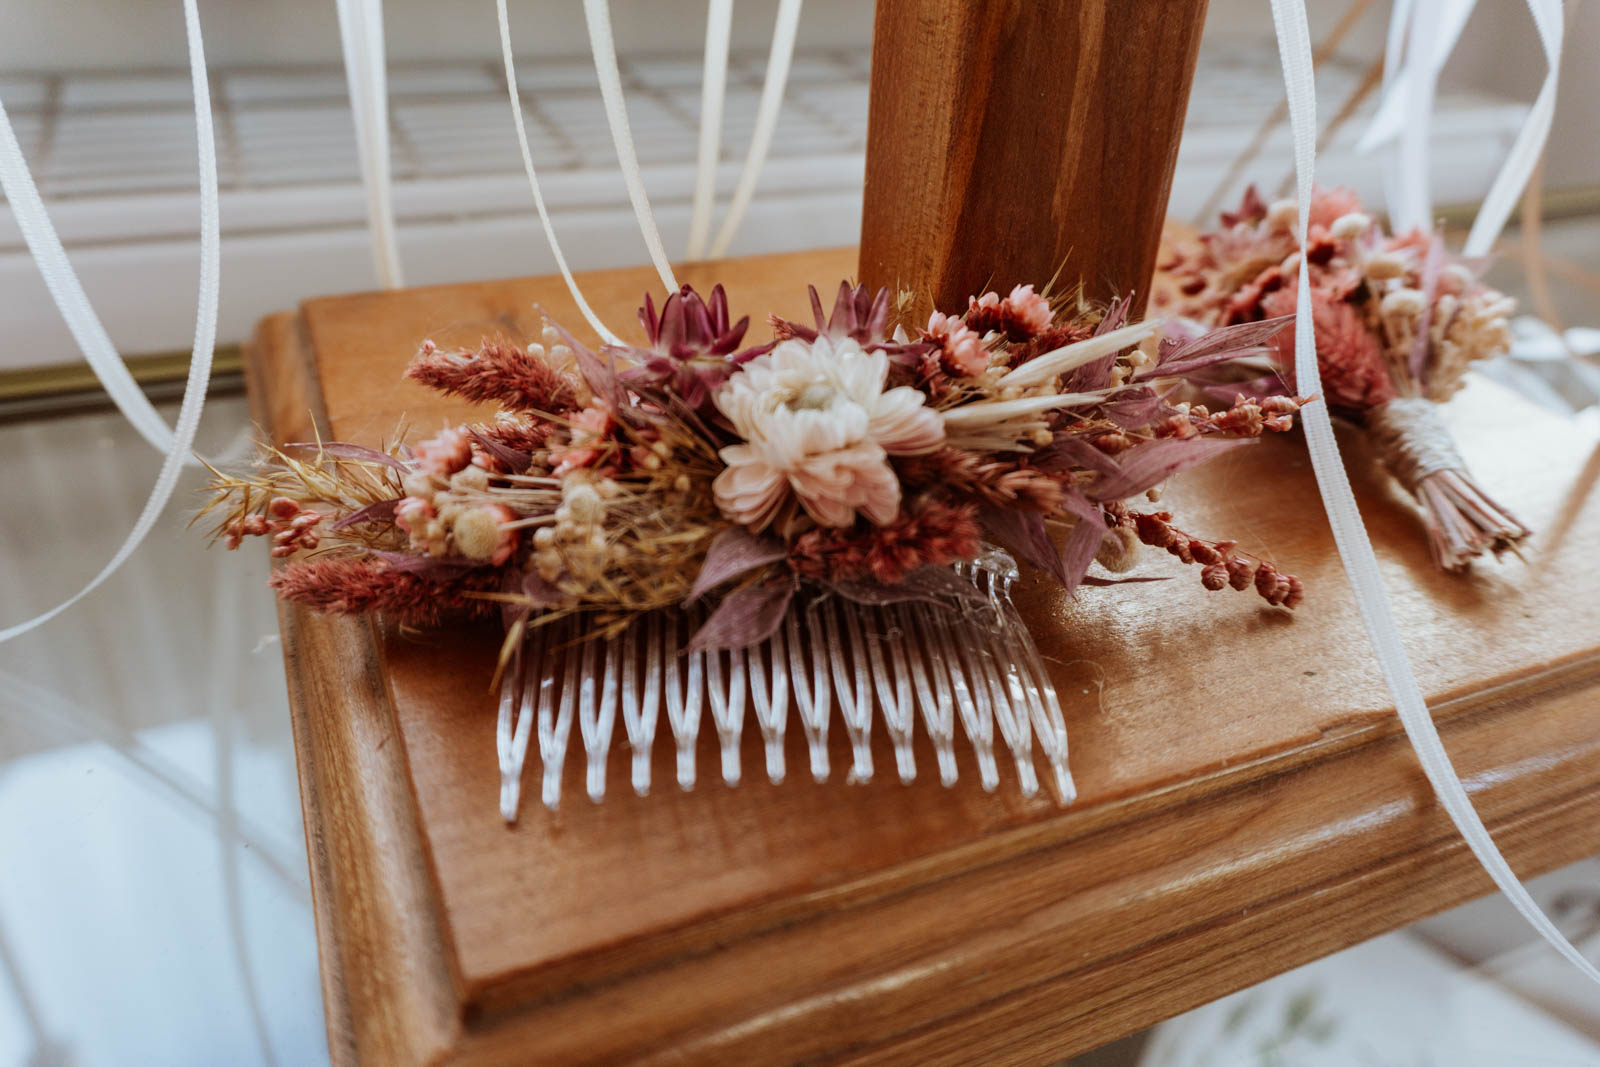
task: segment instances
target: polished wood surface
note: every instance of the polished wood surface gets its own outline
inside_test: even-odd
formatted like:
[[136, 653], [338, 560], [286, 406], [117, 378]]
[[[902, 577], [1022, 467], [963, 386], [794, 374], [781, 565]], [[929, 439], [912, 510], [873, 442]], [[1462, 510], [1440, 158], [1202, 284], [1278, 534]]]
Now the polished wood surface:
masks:
[[1055, 279], [1059, 291], [1080, 283], [1094, 301], [1132, 293], [1141, 309], [1147, 296], [1207, 7], [1207, 0], [1047, 0], [876, 0], [860, 273], [865, 283], [915, 292], [919, 322], [931, 308], [963, 307], [968, 294]]
[[[670, 744], [657, 743], [656, 793], [639, 799], [626, 789], [625, 745], [616, 745], [607, 801], [591, 805], [569, 756], [565, 807], [549, 814], [529, 795], [515, 828], [498, 818], [492, 630], [405, 636], [287, 608], [282, 613], [333, 1050], [338, 1063], [695, 1062], [1045, 1063], [1093, 1046], [1308, 960], [1490, 889], [1436, 804], [1393, 717], [1326, 527], [1301, 440], [1292, 435], [1240, 450], [1171, 484], [1166, 501], [1192, 532], [1231, 537], [1306, 579], [1308, 601], [1292, 615], [1242, 593], [1203, 591], [1194, 570], [1154, 556], [1137, 571], [1174, 580], [1083, 591], [1075, 604], [1037, 584], [1018, 598], [1063, 696], [1081, 800], [1069, 810], [1018, 796], [1010, 774], [985, 795], [964, 752], [959, 785], [941, 789], [923, 747], [917, 783], [816, 784], [800, 773], [775, 788], [754, 772], [734, 790], [715, 780], [712, 747], [701, 750], [702, 786], [686, 795], [670, 784]], [[1433, 570], [1410, 503], [1373, 467], [1358, 438], [1344, 438], [1347, 459], [1418, 674], [1470, 793], [1519, 872], [1532, 874], [1600, 850], [1600, 506], [1595, 439], [1477, 381], [1446, 409], [1478, 477], [1538, 532], [1523, 563], [1513, 559], [1454, 578]], [[304, 437], [309, 410], [329, 437], [375, 442], [405, 415], [420, 434], [470, 412], [399, 378], [420, 339], [475, 342], [483, 333], [537, 334], [536, 303], [575, 328], [581, 324], [559, 280], [546, 277], [325, 299], [267, 321], [247, 355], [257, 410], [275, 437]], [[829, 287], [856, 262], [851, 249], [689, 267], [684, 281], [727, 283], [735, 314], [802, 313], [807, 282]], [[606, 321], [625, 335], [652, 272], [642, 268], [584, 275], [583, 288]], [[746, 765], [760, 767], [758, 735], [748, 732]], [[790, 767], [801, 766], [803, 742], [790, 736]]]

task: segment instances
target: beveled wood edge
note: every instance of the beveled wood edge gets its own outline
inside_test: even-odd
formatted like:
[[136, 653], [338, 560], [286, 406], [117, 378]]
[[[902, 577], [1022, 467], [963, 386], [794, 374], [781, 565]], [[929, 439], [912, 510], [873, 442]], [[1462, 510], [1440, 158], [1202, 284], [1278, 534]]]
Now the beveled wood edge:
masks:
[[[280, 601], [279, 615], [306, 842], [330, 1062], [341, 1067], [361, 1063], [405, 1065], [436, 1062], [454, 1042], [460, 1018], [432, 879], [419, 848], [421, 837], [406, 758], [381, 668], [379, 647], [371, 621], [324, 618]], [[262, 320], [243, 353], [253, 418], [268, 440], [306, 439], [315, 425], [325, 424], [325, 410], [301, 315], [284, 311]], [[300, 663], [302, 636], [319, 627], [342, 630], [337, 643], [358, 658], [314, 665]], [[341, 761], [361, 759], [377, 777], [341, 772]], [[387, 784], [381, 797], [366, 787], [376, 780]], [[336, 714], [312, 716], [313, 708], [335, 709]]]

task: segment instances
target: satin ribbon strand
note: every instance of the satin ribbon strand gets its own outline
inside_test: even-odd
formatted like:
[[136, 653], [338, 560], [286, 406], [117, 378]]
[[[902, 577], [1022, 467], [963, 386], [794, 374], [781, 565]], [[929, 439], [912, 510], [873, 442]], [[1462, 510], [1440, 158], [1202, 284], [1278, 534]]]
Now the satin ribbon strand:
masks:
[[725, 256], [750, 206], [773, 139], [786, 90], [802, 7], [802, 0], [780, 0], [756, 121], [748, 151], [729, 207], [710, 250], [710, 257], [714, 259]]
[[[220, 294], [220, 216], [216, 153], [210, 94], [196, 0], [183, 0], [194, 100], [201, 214], [200, 231], [200, 270], [193, 350], [186, 385], [171, 443], [151, 492], [132, 530], [111, 560], [87, 585], [66, 601], [43, 614], [0, 631], [0, 644], [41, 626], [89, 595], [121, 567], [148, 535], [169, 502], [194, 443], [210, 377], [216, 337]], [[0, 145], [0, 157], [16, 142]]]
[[144, 440], [158, 452], [169, 453], [174, 443], [173, 432], [135, 381], [95, 311], [70, 262], [33, 179], [5, 108], [0, 102], [0, 187], [49, 293], [74, 340], [113, 403]]
[[720, 141], [726, 91], [727, 71], [734, 0], [709, 0], [702, 88], [697, 166], [686, 253], [686, 259], [697, 260], [704, 256], [709, 236], [714, 205], [716, 176], [720, 155]]
[[676, 292], [679, 287], [664, 248], [645, 188], [626, 109], [609, 9], [608, 0], [582, 0], [595, 65], [607, 118], [621, 169], [638, 224], [653, 263], [669, 294]]
[[[1476, 812], [1442, 744], [1401, 641], [1374, 553], [1341, 460], [1325, 403], [1303, 408], [1302, 417], [1311, 461], [1336, 543], [1364, 624], [1405, 732], [1439, 801], [1482, 866], [1515, 908], [1550, 944], [1592, 980], [1600, 984], [1600, 972], [1555, 928], [1505, 861]], [[1309, 33], [1304, 0], [1270, 0], [1288, 94], [1296, 165], [1300, 237], [1303, 246], [1308, 227], [1315, 158], [1316, 122]], [[1296, 329], [1296, 375], [1303, 391], [1321, 393], [1310, 304], [1309, 270], [1304, 253], [1301, 258]]]
[[546, 206], [532, 157], [516, 73], [506, 0], [496, 0], [500, 40], [505, 77], [515, 130], [525, 172], [548, 245], [566, 285], [580, 312], [606, 344], [621, 345], [621, 339], [607, 327], [584, 297], [562, 251]]
[[347, 84], [355, 128], [359, 162], [367, 201], [367, 216], [374, 266], [380, 284], [389, 289], [404, 285], [399, 255], [393, 199], [382, 0], [336, 0], [336, 4]]

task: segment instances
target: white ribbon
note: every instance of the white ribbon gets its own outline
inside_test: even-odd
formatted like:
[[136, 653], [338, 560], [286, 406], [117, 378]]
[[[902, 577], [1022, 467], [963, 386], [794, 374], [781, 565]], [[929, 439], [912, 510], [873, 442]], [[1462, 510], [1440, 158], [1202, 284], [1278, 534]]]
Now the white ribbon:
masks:
[[714, 203], [716, 172], [720, 154], [720, 139], [726, 89], [728, 54], [731, 35], [733, 0], [709, 0], [708, 9], [696, 178], [686, 253], [688, 260], [703, 258], [709, 236]]
[[375, 270], [380, 283], [389, 289], [403, 286], [393, 202], [382, 0], [335, 0], [348, 90], [355, 127], [359, 161], [367, 200], [367, 214]]
[[[1440, 802], [1482, 866], [1513, 905], [1544, 938], [1593, 981], [1600, 982], [1600, 973], [1556, 928], [1538, 906], [1502, 856], [1476, 812], [1445, 751], [1407, 657], [1389, 605], [1378, 566], [1338, 450], [1326, 404], [1312, 404], [1301, 413], [1314, 470], [1333, 534], [1361, 615], [1403, 727]], [[1314, 170], [1316, 134], [1315, 97], [1311, 47], [1304, 0], [1271, 0], [1286, 86], [1293, 137], [1302, 247], [1308, 226]], [[1309, 393], [1322, 392], [1317, 362], [1306, 256], [1301, 256], [1295, 342], [1295, 370], [1300, 390]]]
[[621, 169], [638, 224], [652, 260], [669, 295], [679, 289], [647, 198], [627, 115], [607, 0], [584, 0], [583, 5], [597, 74], [607, 117]]
[[[220, 288], [220, 217], [216, 155], [209, 90], [196, 0], [183, 0], [193, 90], [197, 142], [201, 215], [200, 234], [200, 272], [195, 334], [187, 382], [175, 429], [157, 480], [133, 529], [105, 567], [73, 597], [42, 615], [0, 631], [0, 644], [50, 621], [96, 589], [128, 559], [151, 530], [172, 495], [195, 438], [209, 380], [216, 336]], [[0, 163], [9, 173], [27, 175], [14, 137], [0, 138]], [[10, 197], [12, 186], [8, 184], [5, 190]], [[61, 251], [57, 240], [53, 251]]]
[[[1385, 176], [1388, 207], [1395, 230], [1433, 227], [1427, 156], [1427, 141], [1437, 80], [1454, 48], [1475, 5], [1475, 0], [1396, 0], [1387, 41], [1383, 99], [1356, 150], [1368, 152], [1398, 138], [1400, 165]], [[1549, 133], [1555, 109], [1564, 23], [1561, 0], [1527, 0], [1547, 63], [1547, 73], [1523, 127], [1481, 205], [1463, 251], [1470, 256], [1488, 254], [1506, 224], [1541, 155]]]
[[73, 337], [108, 395], [136, 431], [155, 449], [164, 453], [172, 450], [174, 434], [134, 380], [89, 301], [46, 210], [4, 108], [0, 102], [0, 186], [47, 289]]
[[802, 6], [802, 0], [780, 0], [756, 121], [747, 155], [729, 208], [710, 251], [710, 257], [714, 259], [726, 255], [752, 200], [774, 136], [786, 89]]
[[584, 297], [566, 261], [547, 210], [531, 154], [514, 61], [506, 0], [496, 0], [503, 63], [518, 144], [534, 201], [550, 249], [570, 293], [583, 316], [607, 344], [622, 344], [621, 340], [601, 320]]

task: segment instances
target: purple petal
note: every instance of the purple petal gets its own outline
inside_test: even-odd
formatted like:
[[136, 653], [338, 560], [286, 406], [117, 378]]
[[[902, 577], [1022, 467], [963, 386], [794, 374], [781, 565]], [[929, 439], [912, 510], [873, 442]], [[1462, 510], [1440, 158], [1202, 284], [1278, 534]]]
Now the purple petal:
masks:
[[757, 537], [742, 526], [732, 526], [717, 534], [710, 544], [702, 567], [686, 599], [688, 603], [697, 600], [712, 588], [733, 578], [782, 559], [787, 555], [786, 545], [774, 538]]
[[792, 582], [780, 582], [738, 589], [726, 596], [689, 642], [688, 651], [711, 651], [746, 647], [761, 642], [774, 633], [781, 624], [794, 593]]
[[331, 531], [337, 531], [353, 525], [368, 522], [393, 522], [399, 498], [375, 502], [357, 510], [339, 519], [327, 528]]

